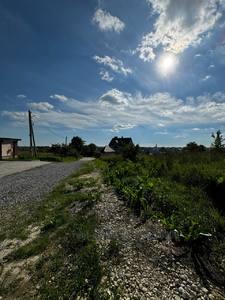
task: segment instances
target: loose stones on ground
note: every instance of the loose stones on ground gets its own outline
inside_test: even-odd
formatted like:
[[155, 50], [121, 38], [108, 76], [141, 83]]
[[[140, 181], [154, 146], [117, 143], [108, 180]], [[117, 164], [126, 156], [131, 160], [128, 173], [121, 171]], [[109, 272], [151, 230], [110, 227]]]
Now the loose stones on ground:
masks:
[[103, 259], [103, 263], [110, 272], [109, 276], [112, 288], [116, 288], [121, 299], [172, 299], [176, 300], [187, 299], [225, 299], [225, 295], [213, 286], [210, 291], [202, 284], [192, 265], [191, 261], [179, 259], [178, 258], [185, 253], [185, 249], [176, 250], [171, 240], [163, 239], [166, 234], [160, 223], [147, 222], [142, 224], [139, 219], [129, 213], [123, 202], [119, 200], [112, 190], [104, 185], [102, 187], [102, 201], [96, 204], [96, 213], [99, 219], [100, 225], [96, 232], [97, 239], [103, 254], [103, 256], [111, 240], [117, 240], [121, 246], [118, 256], [118, 260], [112, 258], [107, 261]]

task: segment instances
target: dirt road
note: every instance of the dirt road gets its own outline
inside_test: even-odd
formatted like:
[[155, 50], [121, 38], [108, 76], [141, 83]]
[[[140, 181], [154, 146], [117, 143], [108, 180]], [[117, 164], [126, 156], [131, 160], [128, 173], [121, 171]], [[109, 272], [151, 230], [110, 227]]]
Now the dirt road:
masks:
[[35, 167], [39, 167], [50, 163], [36, 160], [34, 161], [0, 161], [0, 178], [16, 173], [35, 168]]
[[[46, 194], [50, 192], [59, 181], [70, 175], [79, 169], [82, 165], [88, 161], [92, 160], [92, 158], [84, 158], [78, 161], [70, 163], [55, 163], [45, 164], [37, 168], [33, 168], [29, 170], [7, 176], [0, 178], [0, 208], [10, 205], [33, 200], [41, 200]], [[7, 162], [10, 164], [11, 162]]]

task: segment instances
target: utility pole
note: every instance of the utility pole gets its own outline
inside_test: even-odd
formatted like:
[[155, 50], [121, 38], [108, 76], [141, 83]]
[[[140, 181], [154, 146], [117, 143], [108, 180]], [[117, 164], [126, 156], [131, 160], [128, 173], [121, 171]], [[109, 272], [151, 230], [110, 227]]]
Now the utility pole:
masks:
[[66, 135], [65, 142], [65, 146], [67, 146], [67, 137]]
[[30, 154], [33, 158], [33, 146], [32, 133], [32, 129], [31, 131], [32, 125], [32, 121], [31, 112], [32, 111], [28, 110], [28, 115], [29, 127], [29, 131], [30, 147]]
[[29, 127], [29, 131], [30, 147], [30, 153], [32, 157], [36, 157], [37, 155], [36, 149], [36, 145], [35, 141], [33, 128], [32, 115], [31, 111], [29, 109], [28, 113]]

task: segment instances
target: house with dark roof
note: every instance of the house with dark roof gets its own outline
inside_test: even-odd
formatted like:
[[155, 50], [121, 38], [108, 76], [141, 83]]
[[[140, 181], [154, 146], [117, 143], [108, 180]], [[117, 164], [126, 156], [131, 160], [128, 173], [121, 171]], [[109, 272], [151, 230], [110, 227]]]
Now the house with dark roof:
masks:
[[9, 159], [16, 158], [18, 153], [18, 141], [22, 140], [21, 139], [13, 138], [6, 138], [0, 137], [0, 159]]
[[130, 145], [134, 145], [132, 139], [133, 138], [128, 137], [124, 137], [118, 138], [120, 137], [116, 137], [112, 138], [112, 139], [109, 144], [109, 147], [116, 151], [116, 152], [120, 152], [124, 147], [125, 146]]

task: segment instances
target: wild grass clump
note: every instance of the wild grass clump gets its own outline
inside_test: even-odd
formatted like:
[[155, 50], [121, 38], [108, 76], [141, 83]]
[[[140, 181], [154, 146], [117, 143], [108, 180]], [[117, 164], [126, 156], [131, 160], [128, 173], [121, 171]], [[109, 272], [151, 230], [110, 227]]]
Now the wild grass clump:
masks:
[[121, 247], [121, 242], [115, 239], [111, 239], [109, 243], [105, 254], [106, 258], [114, 258], [118, 257]]

